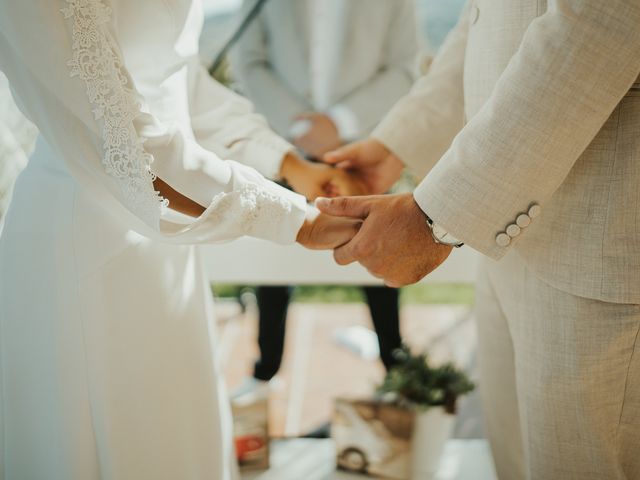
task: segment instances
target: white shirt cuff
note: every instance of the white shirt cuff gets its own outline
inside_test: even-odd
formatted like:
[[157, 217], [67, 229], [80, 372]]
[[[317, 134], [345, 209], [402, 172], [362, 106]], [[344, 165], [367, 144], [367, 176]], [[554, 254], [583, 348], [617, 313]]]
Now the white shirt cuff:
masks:
[[358, 119], [355, 114], [350, 108], [343, 104], [337, 104], [332, 107], [326, 112], [335, 124], [341, 139], [344, 141], [351, 141], [360, 137], [361, 131]]
[[[242, 144], [242, 163], [255, 169], [265, 177], [271, 179], [279, 179], [279, 174], [281, 165], [286, 154], [296, 150], [293, 146], [283, 139], [275, 134], [267, 131], [266, 133], [252, 136], [245, 142], [238, 142]], [[232, 155], [232, 159], [238, 159], [238, 155]]]

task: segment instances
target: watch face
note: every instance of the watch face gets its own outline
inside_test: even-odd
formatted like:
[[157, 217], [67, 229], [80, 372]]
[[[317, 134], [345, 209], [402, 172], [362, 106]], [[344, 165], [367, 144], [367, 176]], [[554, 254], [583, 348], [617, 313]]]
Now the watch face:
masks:
[[436, 238], [441, 242], [448, 245], [455, 245], [461, 242], [437, 224], [433, 224], [433, 233]]
[[433, 231], [434, 235], [437, 239], [441, 241], [445, 241], [445, 237], [449, 236], [448, 232], [446, 232], [443, 228], [436, 224], [434, 224], [433, 227]]

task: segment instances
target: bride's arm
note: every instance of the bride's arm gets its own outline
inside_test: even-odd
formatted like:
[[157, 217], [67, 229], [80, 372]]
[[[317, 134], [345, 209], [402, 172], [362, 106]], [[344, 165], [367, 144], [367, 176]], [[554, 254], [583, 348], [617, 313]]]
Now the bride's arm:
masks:
[[330, 168], [324, 164], [316, 164], [305, 160], [295, 153], [295, 148], [272, 130], [263, 116], [256, 113], [251, 102], [217, 82], [201, 64], [198, 58], [193, 57], [188, 65], [189, 75], [188, 83], [191, 124], [196, 141], [203, 147], [216, 153], [222, 157], [231, 159], [254, 168], [267, 178], [285, 180], [298, 192], [306, 196], [309, 200], [335, 193], [343, 195], [356, 195], [361, 193], [361, 187], [353, 176], [344, 170]]
[[201, 216], [205, 212], [206, 208], [190, 199], [174, 189], [160, 178], [157, 176], [153, 183], [154, 186], [161, 196], [167, 200], [172, 209], [185, 215], [196, 218]]
[[[305, 220], [296, 237], [297, 242], [311, 249], [330, 249], [348, 242], [357, 232], [361, 225], [361, 221], [341, 218], [333, 218], [317, 212], [314, 207], [307, 211]], [[159, 178], [155, 179], [154, 184], [162, 196], [170, 201], [173, 209], [189, 216], [198, 217], [204, 212], [205, 208], [180, 194]]]
[[[25, 2], [2, 0], [0, 4], [0, 67], [8, 76], [21, 109], [39, 128], [46, 141], [65, 163], [80, 185], [95, 194], [102, 204], [140, 232], [151, 237], [179, 242], [217, 242], [248, 235], [283, 243], [294, 242], [305, 219], [307, 208], [305, 199], [268, 181], [253, 169], [232, 161], [224, 161], [179, 130], [163, 124], [146, 111], [143, 98], [138, 94], [125, 67], [114, 30], [112, 14], [103, 0], [32, 0]], [[162, 191], [174, 204], [177, 198], [166, 192], [173, 192], [201, 207], [200, 217], [187, 224], [176, 224], [161, 216], [165, 201], [152, 185], [156, 174], [171, 190]]]

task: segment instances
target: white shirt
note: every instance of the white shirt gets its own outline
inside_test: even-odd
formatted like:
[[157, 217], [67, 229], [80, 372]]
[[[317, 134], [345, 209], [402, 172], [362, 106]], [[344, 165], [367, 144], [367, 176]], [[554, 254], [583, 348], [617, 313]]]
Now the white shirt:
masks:
[[342, 45], [344, 40], [345, 4], [344, 0], [307, 0], [308, 20], [308, 27], [310, 32], [309, 55], [309, 66], [310, 71], [312, 104], [317, 111], [324, 111], [331, 106], [331, 95], [334, 82], [336, 78], [342, 51]]
[[[418, 50], [414, 0], [314, 0], [270, 0], [231, 53], [233, 72], [244, 92], [267, 117], [272, 126], [284, 136], [288, 136], [294, 119], [303, 112], [316, 111], [328, 113], [336, 123], [344, 140], [356, 139], [368, 134], [395, 102], [410, 89], [414, 76], [415, 58]], [[356, 128], [348, 128], [341, 111], [349, 113]], [[248, 12], [254, 4], [253, 0], [244, 0], [244, 12]]]
[[[338, 79], [340, 64], [343, 55], [346, 24], [346, 2], [342, 0], [327, 0], [321, 1], [307, 0], [307, 28], [310, 33], [309, 52], [309, 77], [311, 81], [311, 100], [314, 111], [326, 113], [335, 124], [341, 138], [345, 140], [355, 139], [360, 129], [356, 116], [349, 108], [341, 104], [333, 105], [331, 101], [335, 83]], [[305, 133], [311, 125], [308, 121], [304, 120], [293, 123], [289, 134], [293, 138]]]

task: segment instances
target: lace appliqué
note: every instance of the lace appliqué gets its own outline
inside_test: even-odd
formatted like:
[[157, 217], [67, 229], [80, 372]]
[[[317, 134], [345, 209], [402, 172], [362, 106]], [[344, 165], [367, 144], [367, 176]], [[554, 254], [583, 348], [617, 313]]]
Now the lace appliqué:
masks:
[[72, 43], [73, 57], [68, 63], [72, 77], [77, 76], [85, 82], [89, 99], [94, 108], [93, 112], [96, 120], [102, 120], [103, 124], [102, 132], [104, 153], [102, 161], [107, 173], [117, 179], [127, 206], [148, 224], [157, 228], [162, 209], [168, 205], [168, 201], [159, 196], [153, 187], [154, 176], [149, 169], [154, 158], [144, 150], [142, 139], [138, 136], [133, 121], [140, 113], [141, 108], [110, 34], [104, 26], [110, 21], [112, 12], [101, 0], [66, 0], [67, 6], [61, 10], [65, 18], [72, 21]]
[[264, 190], [257, 185], [250, 183], [231, 193], [222, 193], [215, 196], [212, 202], [212, 213], [210, 218], [216, 223], [223, 224], [227, 221], [237, 224], [244, 235], [259, 236], [281, 224], [284, 217], [290, 215], [292, 211], [292, 203], [287, 199]]

